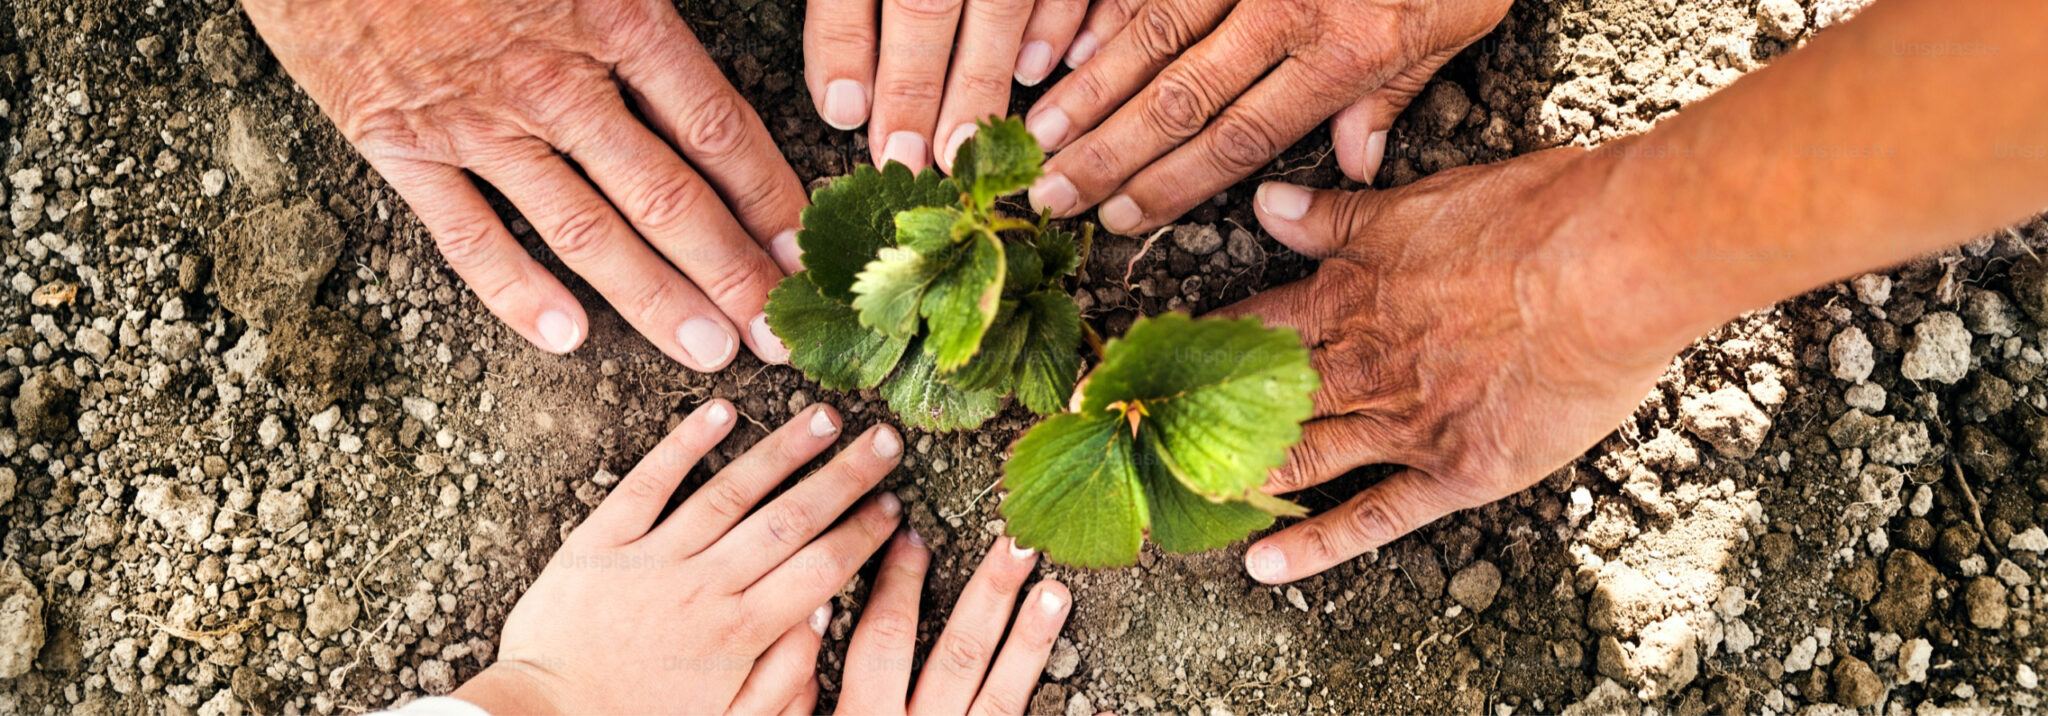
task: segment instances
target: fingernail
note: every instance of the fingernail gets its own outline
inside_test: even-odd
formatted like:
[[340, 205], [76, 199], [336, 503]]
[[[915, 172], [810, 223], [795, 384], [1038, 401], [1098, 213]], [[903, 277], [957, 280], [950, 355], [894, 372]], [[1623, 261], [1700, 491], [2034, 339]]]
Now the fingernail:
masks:
[[1020, 50], [1014, 76], [1017, 82], [1026, 86], [1034, 86], [1045, 79], [1051, 72], [1053, 63], [1052, 49], [1050, 43], [1043, 41], [1034, 41], [1027, 44]]
[[1272, 217], [1287, 221], [1298, 221], [1305, 215], [1309, 207], [1312, 196], [1308, 190], [1294, 185], [1278, 182], [1268, 182], [1260, 186], [1256, 193], [1255, 201], [1258, 207]]
[[899, 163], [914, 172], [920, 171], [928, 165], [928, 146], [926, 140], [916, 132], [900, 131], [889, 135], [883, 151], [883, 164], [892, 161]]
[[756, 316], [749, 324], [749, 329], [755, 343], [759, 356], [763, 361], [774, 364], [787, 364], [790, 352], [769, 327], [765, 313]]
[[705, 412], [705, 421], [713, 427], [726, 425], [731, 419], [732, 415], [730, 410], [723, 402], [713, 402]]
[[916, 530], [914, 526], [906, 526], [907, 533], [906, 537], [910, 544], [917, 547], [926, 547], [926, 539]]
[[883, 511], [886, 516], [893, 518], [901, 514], [902, 508], [902, 504], [900, 498], [893, 493], [889, 492], [885, 492], [880, 496], [879, 501]]
[[978, 127], [970, 122], [962, 124], [955, 129], [947, 141], [944, 158], [946, 166], [957, 172], [957, 168], [954, 166], [959, 148], [969, 138], [975, 135]]
[[877, 430], [872, 443], [872, 449], [877, 456], [884, 458], [893, 458], [900, 454], [902, 447], [902, 442], [893, 428], [884, 425]]
[[686, 321], [677, 331], [677, 340], [687, 354], [699, 364], [700, 369], [709, 371], [721, 369], [733, 357], [737, 344], [736, 338], [716, 322], [706, 318], [698, 317]]
[[1127, 195], [1116, 195], [1105, 202], [1099, 210], [1098, 215], [1104, 228], [1114, 233], [1127, 234], [1134, 232], [1143, 220], [1143, 212]]
[[818, 635], [823, 636], [832, 614], [832, 607], [828, 602], [813, 612], [808, 621], [810, 628]]
[[1089, 60], [1096, 52], [1099, 47], [1099, 41], [1093, 32], [1084, 30], [1076, 36], [1066, 57], [1066, 63], [1069, 68], [1077, 68]]
[[1051, 590], [1046, 590], [1041, 593], [1039, 600], [1039, 605], [1043, 613], [1050, 616], [1058, 614], [1064, 605], [1065, 601], [1062, 597]]
[[824, 437], [829, 436], [837, 432], [838, 426], [827, 411], [821, 409], [814, 412], [808, 427], [811, 435], [815, 437]]
[[1077, 192], [1073, 184], [1064, 175], [1056, 173], [1047, 173], [1034, 182], [1028, 191], [1028, 197], [1034, 209], [1044, 211], [1049, 210], [1057, 217], [1063, 217], [1069, 214], [1077, 201]]
[[1382, 163], [1388, 138], [1388, 131], [1382, 130], [1371, 133], [1366, 140], [1364, 156], [1364, 182], [1371, 187]]
[[850, 130], [859, 127], [866, 121], [868, 112], [868, 94], [866, 88], [859, 82], [848, 79], [838, 79], [827, 84], [823, 116], [829, 125], [841, 130]]
[[1017, 543], [1013, 536], [1009, 541], [1008, 551], [1012, 557], [1020, 560], [1029, 559], [1035, 554], [1035, 550], [1023, 547]]
[[1255, 579], [1261, 582], [1271, 584], [1283, 581], [1286, 568], [1286, 557], [1276, 546], [1262, 544], [1253, 546], [1248, 552], [1245, 559], [1247, 572]]
[[1026, 122], [1027, 130], [1038, 142], [1042, 149], [1049, 151], [1057, 147], [1065, 138], [1071, 125], [1069, 116], [1059, 107], [1049, 106], [1031, 115]]
[[792, 274], [802, 270], [801, 255], [801, 249], [797, 240], [797, 232], [794, 228], [776, 235], [770, 242], [770, 252], [772, 257], [785, 272]]
[[537, 321], [536, 327], [548, 349], [559, 354], [565, 354], [575, 349], [581, 340], [581, 329], [567, 312], [556, 310], [550, 310], [542, 314]]

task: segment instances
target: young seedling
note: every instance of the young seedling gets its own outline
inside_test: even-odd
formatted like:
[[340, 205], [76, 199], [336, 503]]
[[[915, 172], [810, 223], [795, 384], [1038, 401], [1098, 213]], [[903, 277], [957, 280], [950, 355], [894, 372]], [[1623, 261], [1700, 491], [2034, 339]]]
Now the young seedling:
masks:
[[1000, 509], [1010, 534], [1023, 546], [1039, 549], [1056, 562], [1085, 567], [1126, 566], [1135, 560], [1145, 534], [1167, 552], [1197, 552], [1225, 546], [1271, 524], [1278, 515], [1303, 515], [1301, 507], [1258, 490], [1301, 436], [1301, 423], [1310, 417], [1319, 380], [1295, 331], [1266, 328], [1253, 319], [1194, 319], [1171, 313], [1138, 320], [1123, 337], [1108, 342], [1100, 364], [1081, 385], [1075, 411], [1050, 417], [1033, 427], [1016, 444], [1001, 481], [1008, 494]]
[[985, 121], [959, 151], [951, 179], [929, 169], [916, 175], [894, 162], [879, 170], [867, 165], [815, 192], [797, 237], [805, 270], [784, 279], [772, 293], [766, 310], [771, 328], [792, 347], [791, 364], [824, 387], [843, 390], [876, 387], [908, 426], [943, 431], [977, 427], [997, 412], [1010, 394], [1039, 415], [1061, 410], [1078, 376], [1082, 326], [1078, 310], [1063, 283], [1079, 269], [1089, 240], [1050, 226], [1046, 216], [1029, 221], [1000, 212], [996, 200], [1024, 190], [1040, 175], [1043, 153], [1018, 119]]
[[[1043, 153], [1019, 119], [986, 121], [960, 149], [951, 179], [931, 169], [914, 175], [899, 164], [863, 166], [814, 193], [798, 236], [805, 270], [782, 280], [766, 308], [771, 328], [791, 347], [791, 363], [823, 387], [840, 390], [877, 387], [907, 426], [940, 431], [976, 428], [999, 411], [1008, 395], [1046, 418], [1015, 444], [1002, 481], [1009, 494], [1001, 508], [1012, 536], [1056, 561], [1090, 568], [1130, 564], [1147, 534], [1168, 551], [1193, 552], [1224, 546], [1301, 508], [1258, 491], [1300, 435], [1319, 381], [1294, 331], [1265, 329], [1255, 319], [1192, 319], [1177, 313], [1139, 320], [1124, 337], [1104, 344], [1085, 328], [1066, 285], [1087, 255], [1092, 226], [1078, 238], [1048, 222], [1009, 216], [998, 209], [997, 200], [1024, 190], [1040, 175]], [[1073, 401], [1084, 334], [1101, 361]]]

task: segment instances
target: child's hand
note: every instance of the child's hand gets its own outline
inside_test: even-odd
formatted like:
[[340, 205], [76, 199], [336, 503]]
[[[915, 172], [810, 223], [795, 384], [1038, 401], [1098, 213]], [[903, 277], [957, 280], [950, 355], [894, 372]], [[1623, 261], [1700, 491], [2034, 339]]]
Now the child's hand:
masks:
[[[568, 538], [507, 619], [496, 662], [454, 694], [498, 716], [526, 713], [692, 713], [809, 711], [815, 693], [812, 673], [831, 598], [897, 527], [902, 504], [885, 492], [840, 516], [898, 462], [903, 443], [888, 425], [872, 428], [820, 470], [756, 511], [755, 505], [784, 479], [832, 444], [840, 426], [836, 412], [822, 404], [806, 411], [719, 472], [663, 520], [661, 511], [691, 466], [729, 433], [735, 415], [729, 402], [715, 400], [704, 404], [648, 454]], [[1009, 589], [1029, 566], [1009, 567]], [[915, 583], [911, 585], [910, 619], [915, 624]]]
[[914, 694], [909, 687], [918, 622], [920, 594], [930, 555], [914, 531], [906, 531], [892, 542], [847, 653], [839, 711], [856, 714], [1024, 714], [1072, 601], [1066, 587], [1055, 580], [1042, 580], [1030, 591], [1005, 641], [1003, 634], [1017, 592], [1032, 569], [1036, 555], [1003, 538], [990, 550], [952, 608], [951, 618], [931, 650]]

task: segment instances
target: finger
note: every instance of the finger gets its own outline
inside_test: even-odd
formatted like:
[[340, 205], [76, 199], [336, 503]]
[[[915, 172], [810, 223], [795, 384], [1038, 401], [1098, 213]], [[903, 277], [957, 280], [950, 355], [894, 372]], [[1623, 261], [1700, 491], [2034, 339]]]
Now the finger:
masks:
[[830, 406], [818, 404], [778, 428], [721, 470], [686, 499], [664, 523], [655, 530], [655, 537], [664, 540], [676, 551], [685, 556], [695, 555], [719, 540], [746, 516], [764, 496], [831, 445], [840, 432], [840, 418]]
[[1382, 219], [1383, 209], [1398, 196], [1395, 192], [1316, 190], [1279, 182], [1268, 182], [1261, 185], [1255, 196], [1254, 209], [1262, 227], [1279, 242], [1306, 256], [1322, 259], [1348, 248], [1367, 254], [1375, 253], [1380, 245], [1375, 236], [1394, 232], [1374, 231]]
[[592, 512], [577, 532], [611, 545], [626, 544], [648, 533], [682, 480], [698, 461], [730, 433], [734, 414], [731, 404], [715, 398], [699, 406], [645, 456]]
[[901, 501], [895, 494], [885, 492], [868, 500], [844, 521], [782, 563], [746, 590], [758, 622], [776, 624], [800, 617], [805, 605], [829, 598], [843, 589], [853, 576], [896, 529], [901, 516]]
[[[1142, 6], [1143, 18], [1131, 22], [1115, 35], [1093, 35], [1100, 14], [1122, 15], [1125, 10], [1118, 2], [1099, 3], [1070, 50], [1070, 65], [1077, 67], [1037, 101], [1027, 115], [1027, 128], [1047, 151], [1054, 151], [1092, 129], [1139, 92], [1156, 75], [1198, 39], [1208, 34], [1233, 4], [1230, 0], [1151, 0]], [[1097, 40], [1104, 43], [1086, 64], [1071, 62], [1071, 57]]]
[[856, 129], [867, 121], [878, 46], [877, 5], [873, 0], [810, 0], [806, 5], [803, 39], [805, 80], [815, 107], [828, 125], [841, 130]]
[[1231, 318], [1255, 317], [1269, 328], [1289, 328], [1295, 330], [1306, 346], [1314, 347], [1320, 344], [1322, 339], [1320, 317], [1317, 311], [1319, 293], [1316, 289], [1319, 274], [1311, 274], [1308, 278], [1262, 291], [1242, 301], [1214, 311], [1210, 315]]
[[493, 209], [462, 170], [441, 164], [397, 160], [373, 161], [381, 174], [417, 215], [451, 269], [493, 314], [536, 347], [559, 355], [575, 350], [587, 335], [588, 321], [580, 304], [558, 280], [528, 254], [506, 230]]
[[847, 649], [840, 704], [854, 713], [879, 713], [890, 704], [900, 709], [908, 693], [919, 622], [919, 603], [930, 556], [922, 537], [913, 529], [905, 529], [896, 537], [888, 550]]
[[713, 571], [738, 586], [750, 585], [804, 547], [872, 487], [899, 461], [902, 445], [900, 437], [889, 425], [877, 425], [846, 447], [814, 475], [802, 481], [746, 519], [700, 555], [719, 567]]
[[1258, 541], [1246, 552], [1246, 571], [1255, 579], [1266, 584], [1281, 584], [1321, 573], [1369, 550], [1378, 548], [1465, 505], [1444, 492], [1442, 484], [1415, 470], [1405, 470], [1369, 487], [1341, 505]]
[[1122, 234], [1140, 233], [1164, 225], [1270, 163], [1274, 158], [1340, 109], [1348, 88], [1333, 81], [1330, 74], [1297, 57], [1286, 60], [1247, 91], [1190, 140], [1144, 168], [1101, 205], [1099, 217], [1105, 229]]
[[1440, 52], [1414, 63], [1356, 102], [1338, 113], [1331, 121], [1332, 141], [1340, 168], [1350, 179], [1372, 185], [1384, 159], [1389, 130], [1399, 116], [1453, 53]]
[[820, 690], [818, 679], [814, 676], [805, 682], [799, 693], [780, 712], [782, 716], [815, 716], [818, 712], [816, 707]]
[[1022, 36], [1032, 10], [1033, 0], [966, 0], [956, 45], [937, 122], [935, 138], [943, 138], [943, 142], [934, 145], [934, 157], [942, 168], [950, 174], [957, 149], [975, 132], [975, 121], [989, 117], [1007, 115], [1011, 88]]
[[869, 138], [876, 166], [895, 160], [915, 172], [930, 164], [934, 128], [940, 107], [963, 0], [882, 0], [881, 44]]
[[814, 683], [816, 664], [825, 628], [832, 614], [831, 604], [827, 603], [814, 608], [804, 622], [790, 627], [760, 655], [728, 709], [728, 713], [743, 714], [762, 714], [776, 712], [796, 699], [807, 685]]
[[1392, 461], [1397, 448], [1391, 436], [1370, 419], [1356, 416], [1338, 416], [1311, 420], [1303, 425], [1303, 438], [1290, 451], [1282, 467], [1275, 469], [1261, 491], [1275, 495], [1294, 492], [1318, 485], [1341, 476], [1358, 467]]
[[[1131, 100], [1091, 131], [1079, 137], [1047, 163], [1046, 174], [1039, 182], [1047, 187], [1043, 208], [1065, 217], [1103, 200], [1139, 171], [1202, 132], [1216, 114], [1242, 94], [1284, 56], [1285, 48], [1276, 34], [1253, 26], [1264, 19], [1242, 13], [1223, 20], [1215, 31], [1157, 73]], [[1101, 215], [1105, 228], [1124, 234], [1132, 230], [1131, 200], [1103, 204]], [[1038, 115], [1041, 123], [1063, 111], [1054, 105]], [[1135, 70], [1134, 57], [1120, 56], [1127, 70]], [[1071, 186], [1075, 191], [1070, 198], [1054, 187]], [[1106, 56], [1101, 71], [1110, 71], [1111, 56]], [[1098, 71], [1093, 65], [1081, 73]], [[1136, 26], [1129, 33], [1144, 33]]]
[[970, 713], [988, 716], [1020, 716], [1026, 712], [1057, 637], [1066, 619], [1071, 597], [1066, 587], [1057, 581], [1045, 580], [1036, 585], [1024, 601], [1019, 614], [1001, 650], [973, 702]]
[[[736, 221], [720, 196], [660, 139], [640, 124], [622, 104], [610, 110], [600, 110], [563, 132], [558, 145], [582, 167], [643, 238], [703, 291], [733, 325], [746, 327], [740, 337], [764, 363], [785, 363], [789, 352], [768, 328], [763, 311], [768, 295], [783, 275], [779, 267]], [[700, 363], [709, 365], [731, 351], [731, 334], [711, 331], [706, 320], [679, 328], [676, 340]]]
[[1037, 85], [1049, 77], [1059, 59], [1069, 48], [1088, 8], [1087, 0], [1039, 0], [1032, 12], [1023, 36], [1014, 71], [1014, 78], [1018, 83], [1028, 87]]
[[1018, 591], [1036, 563], [1036, 551], [1019, 548], [1012, 539], [1005, 537], [997, 539], [960, 595], [947, 624], [933, 647], [911, 702], [911, 713], [962, 713], [970, 706], [1002, 635]]
[[672, 358], [699, 372], [715, 372], [731, 362], [738, 344], [732, 327], [720, 310], [658, 253], [629, 228], [604, 197], [599, 195], [580, 174], [544, 146], [522, 161], [488, 164], [477, 169], [479, 175], [502, 191], [539, 232], [559, 258], [596, 288], [634, 328]]
[[1105, 41], [1118, 35], [1136, 12], [1148, 0], [1098, 0], [1092, 4], [1080, 30], [1065, 56], [1065, 62], [1070, 69], [1081, 67], [1096, 55]]
[[616, 71], [651, 124], [674, 147], [707, 178], [747, 234], [771, 252], [786, 273], [798, 270], [793, 252], [801, 211], [808, 203], [805, 190], [757, 114], [727, 80], [679, 17], [666, 13], [673, 29], [664, 40], [623, 58]]

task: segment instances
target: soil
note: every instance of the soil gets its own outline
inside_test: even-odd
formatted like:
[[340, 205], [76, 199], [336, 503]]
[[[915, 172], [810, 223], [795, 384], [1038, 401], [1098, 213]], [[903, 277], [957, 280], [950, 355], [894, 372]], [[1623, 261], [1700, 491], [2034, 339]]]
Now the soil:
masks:
[[[490, 661], [501, 620], [565, 533], [678, 417], [709, 396], [733, 399], [747, 424], [712, 468], [813, 400], [839, 405], [852, 433], [888, 415], [876, 396], [831, 394], [745, 356], [719, 376], [695, 376], [664, 358], [601, 307], [585, 348], [569, 358], [540, 354], [491, 318], [443, 265], [416, 221], [283, 75], [231, 1], [0, 0], [0, 349], [0, 713], [354, 713], [449, 689]], [[1684, 352], [1628, 424], [1577, 462], [1517, 497], [1448, 519], [1367, 557], [1291, 587], [1259, 587], [1241, 573], [1242, 547], [1189, 557], [1146, 552], [1136, 568], [1095, 572], [1043, 568], [1074, 586], [1076, 615], [1032, 704], [1035, 712], [1792, 713], [2037, 710], [2048, 503], [2048, 272], [2036, 261], [2048, 224], [2034, 221], [1925, 259], [1747, 314]], [[1396, 125], [1382, 185], [1566, 143], [1590, 144], [1641, 130], [1854, 13], [1858, 0], [1564, 0], [1518, 3], [1500, 29], [1454, 61]], [[1110, 335], [1144, 312], [1215, 309], [1313, 268], [1256, 230], [1249, 181], [1197, 210], [1142, 253], [1138, 241], [1102, 240], [1082, 282], [1089, 319]], [[686, 0], [681, 8], [808, 180], [840, 175], [868, 154], [862, 140], [818, 121], [801, 85], [798, 3]], [[974, 433], [911, 436], [905, 467], [890, 478], [940, 555], [929, 590], [943, 606], [1000, 527], [992, 488], [1006, 445], [1029, 421], [1015, 409]], [[1339, 185], [1326, 136], [1315, 135], [1256, 177]], [[823, 659], [827, 699], [865, 583], [844, 592]], [[1368, 469], [1306, 496], [1315, 507], [1334, 504], [1383, 473]], [[1835, 152], [1848, 171], [1879, 148]], [[591, 307], [603, 302], [552, 262]], [[529, 226], [513, 228], [542, 257]]]

